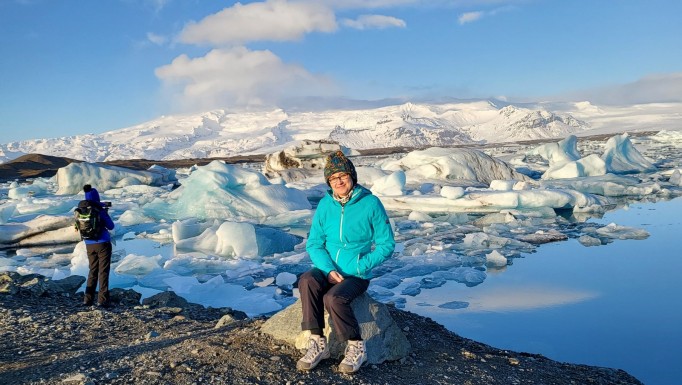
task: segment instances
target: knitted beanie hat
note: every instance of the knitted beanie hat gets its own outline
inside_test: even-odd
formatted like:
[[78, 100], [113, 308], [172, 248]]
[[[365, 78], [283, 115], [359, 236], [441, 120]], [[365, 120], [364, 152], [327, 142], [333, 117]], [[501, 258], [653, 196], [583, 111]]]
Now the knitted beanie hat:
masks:
[[324, 171], [324, 176], [327, 183], [329, 186], [329, 179], [332, 175], [336, 173], [341, 172], [349, 173], [354, 185], [358, 184], [357, 183], [357, 174], [354, 166], [352, 162], [344, 155], [342, 151], [338, 150], [327, 156]]
[[88, 200], [96, 202], [100, 202], [100, 197], [98, 191], [89, 184], [85, 184], [83, 189], [85, 194], [85, 199]]

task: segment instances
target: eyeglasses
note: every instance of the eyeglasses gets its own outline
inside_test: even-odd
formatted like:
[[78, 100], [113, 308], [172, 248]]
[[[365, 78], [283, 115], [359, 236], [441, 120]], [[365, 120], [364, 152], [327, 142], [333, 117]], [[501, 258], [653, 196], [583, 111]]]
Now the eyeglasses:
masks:
[[343, 180], [344, 182], [348, 182], [350, 175], [348, 174], [344, 174], [339, 176], [329, 178], [329, 180], [328, 180], [330, 184], [336, 184], [342, 181]]

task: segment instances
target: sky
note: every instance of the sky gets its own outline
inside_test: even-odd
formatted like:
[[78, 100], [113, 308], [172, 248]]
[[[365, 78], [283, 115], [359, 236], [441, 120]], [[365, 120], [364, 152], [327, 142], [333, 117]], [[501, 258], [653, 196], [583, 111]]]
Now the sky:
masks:
[[237, 111], [279, 108], [302, 111], [359, 106], [374, 106], [397, 102], [435, 102], [455, 99], [498, 98], [510, 101], [590, 101], [596, 104], [626, 104], [682, 101], [682, 2], [675, 0], [321, 0], [213, 1], [187, 0], [0, 0], [0, 143], [106, 132], [139, 124], [162, 115], [196, 113], [218, 108]]

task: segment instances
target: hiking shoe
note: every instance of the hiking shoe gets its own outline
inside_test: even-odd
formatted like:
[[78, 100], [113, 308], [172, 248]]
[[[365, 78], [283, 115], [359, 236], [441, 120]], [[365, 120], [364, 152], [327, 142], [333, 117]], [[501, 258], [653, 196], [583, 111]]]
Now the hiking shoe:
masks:
[[329, 346], [327, 344], [325, 336], [311, 335], [308, 341], [307, 350], [306, 355], [297, 361], [297, 370], [312, 370], [321, 360], [330, 358]]
[[367, 357], [365, 341], [361, 340], [355, 341], [349, 340], [344, 354], [344, 358], [337, 369], [342, 373], [354, 373], [358, 371], [363, 364], [367, 361]]

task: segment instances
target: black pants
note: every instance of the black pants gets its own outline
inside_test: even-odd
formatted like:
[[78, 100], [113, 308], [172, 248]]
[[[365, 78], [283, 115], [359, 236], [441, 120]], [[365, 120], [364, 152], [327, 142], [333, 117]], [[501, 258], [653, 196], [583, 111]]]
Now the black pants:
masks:
[[84, 302], [88, 303], [92, 303], [94, 298], [98, 282], [99, 282], [98, 304], [108, 304], [109, 300], [109, 278], [112, 250], [112, 246], [111, 242], [102, 242], [104, 243], [86, 244], [86, 248], [89, 264], [89, 272], [85, 292]]
[[317, 268], [313, 269], [303, 274], [300, 278], [298, 286], [302, 303], [303, 320], [301, 325], [303, 330], [324, 329], [325, 325], [324, 314], [325, 307], [330, 315], [335, 329], [341, 341], [361, 339], [360, 327], [350, 305], [352, 301], [366, 291], [369, 285], [369, 281], [358, 277], [346, 277], [341, 283], [331, 284], [323, 272]]

